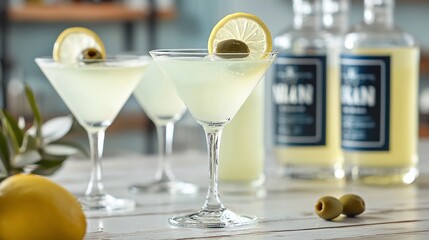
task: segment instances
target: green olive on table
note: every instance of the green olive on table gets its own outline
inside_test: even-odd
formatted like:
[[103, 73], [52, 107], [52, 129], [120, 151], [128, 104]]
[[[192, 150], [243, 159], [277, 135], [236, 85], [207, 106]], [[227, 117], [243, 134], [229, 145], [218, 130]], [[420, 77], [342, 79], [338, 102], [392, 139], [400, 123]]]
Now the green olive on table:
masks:
[[343, 206], [343, 210], [342, 212], [343, 214], [348, 216], [349, 217], [353, 217], [358, 215], [364, 212], [365, 210], [365, 203], [363, 199], [359, 196], [355, 194], [347, 194], [345, 195], [344, 195], [339, 199]]
[[315, 206], [315, 211], [318, 216], [326, 220], [331, 220], [337, 217], [341, 214], [343, 210], [343, 206], [341, 202], [336, 198], [329, 196], [325, 196], [320, 198], [317, 202]]

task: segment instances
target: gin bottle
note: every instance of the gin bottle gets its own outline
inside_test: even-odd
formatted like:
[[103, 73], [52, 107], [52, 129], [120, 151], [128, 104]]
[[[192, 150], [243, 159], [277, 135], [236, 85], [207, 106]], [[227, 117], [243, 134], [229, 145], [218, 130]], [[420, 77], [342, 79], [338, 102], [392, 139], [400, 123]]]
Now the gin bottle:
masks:
[[341, 109], [342, 145], [349, 175], [354, 180], [369, 184], [408, 184], [414, 181], [418, 175], [417, 164], [418, 118], [417, 109], [419, 50], [412, 36], [395, 27], [393, 14], [394, 8], [394, 0], [365, 0], [364, 15], [363, 22], [354, 27], [352, 31], [345, 36], [344, 49], [341, 58]]
[[[332, 34], [332, 39], [329, 53], [330, 52], [331, 56], [329, 64], [332, 67], [329, 69], [333, 69], [336, 71], [331, 76], [331, 78], [340, 78], [339, 69], [339, 62], [340, 56], [344, 41], [344, 37], [348, 30], [348, 20], [349, 0], [323, 0], [323, 28], [327, 31]], [[340, 82], [340, 80], [332, 80], [336, 81]]]
[[[349, 0], [323, 0], [323, 25], [324, 29], [333, 34], [334, 38], [338, 38], [343, 39], [344, 35], [348, 32], [348, 20]], [[335, 47], [341, 47], [343, 42], [342, 40], [341, 43], [335, 43]]]
[[339, 64], [332, 64], [330, 48], [333, 36], [323, 29], [322, 18], [322, 0], [293, 0], [294, 16], [293, 27], [275, 38], [274, 42], [275, 48], [281, 53], [275, 62], [273, 78], [271, 83], [274, 151], [276, 159], [283, 165], [285, 175], [292, 178], [309, 179], [332, 179], [345, 177], [342, 168], [342, 158], [340, 146], [340, 119], [339, 78], [334, 76], [338, 73]]

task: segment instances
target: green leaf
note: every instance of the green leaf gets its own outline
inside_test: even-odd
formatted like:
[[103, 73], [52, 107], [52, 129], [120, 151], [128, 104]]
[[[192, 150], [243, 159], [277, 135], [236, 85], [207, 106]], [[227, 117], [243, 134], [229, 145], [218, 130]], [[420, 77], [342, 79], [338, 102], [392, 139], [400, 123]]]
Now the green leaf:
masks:
[[42, 119], [37, 102], [35, 98], [34, 94], [31, 89], [28, 85], [25, 85], [25, 91], [27, 98], [28, 101], [32, 110], [34, 118], [36, 123], [38, 127], [42, 126]]
[[43, 155], [42, 153], [42, 160], [36, 163], [32, 171], [31, 172], [35, 174], [46, 175], [51, 175], [61, 167], [63, 163], [68, 157], [69, 156], [56, 156], [44, 153]]
[[13, 158], [11, 164], [13, 167], [18, 168], [25, 167], [25, 166], [33, 164], [41, 160], [43, 158], [37, 150], [31, 150], [15, 155]]
[[26, 125], [25, 120], [25, 118], [23, 116], [19, 116], [18, 119], [18, 120], [17, 124], [20, 129], [25, 129], [25, 123]]
[[14, 151], [16, 154], [19, 150], [19, 149], [22, 144], [24, 136], [24, 134], [23, 130], [19, 128], [16, 119], [6, 111], [4, 110], [0, 110], [1, 120], [4, 128], [5, 127], [7, 131], [6, 139], [8, 135], [9, 136]]
[[[62, 116], [64, 117], [60, 117], [54, 118], [44, 123], [41, 129], [41, 135], [43, 139], [44, 144], [47, 144], [58, 140], [66, 135], [70, 130], [73, 124], [73, 117], [71, 116]], [[29, 129], [28, 129], [27, 133], [31, 134], [33, 136], [37, 136], [37, 128], [34, 126]]]
[[48, 176], [46, 175], [51, 175], [61, 168], [62, 165], [60, 164], [57, 165], [49, 167], [41, 166], [42, 165], [37, 166], [34, 170], [30, 171], [34, 174], [43, 175]]
[[9, 175], [9, 171], [5, 168], [7, 167], [3, 164], [4, 163], [0, 161], [0, 182], [4, 179], [8, 177]]
[[38, 145], [36, 140], [35, 137], [32, 136], [26, 133], [25, 132], [23, 143], [20, 149], [20, 152], [24, 152], [30, 150], [35, 150], [41, 147], [41, 146]]
[[3, 132], [0, 132], [0, 155], [1, 161], [6, 171], [9, 171], [10, 167], [9, 161], [10, 157], [9, 148], [6, 137], [4, 136]]
[[66, 144], [48, 144], [50, 145], [46, 145], [43, 149], [44, 152], [50, 155], [59, 156], [70, 156], [76, 154], [81, 150], [73, 146], [70, 146]]
[[8, 170], [6, 165], [5, 162], [1, 161], [0, 162], [0, 182], [4, 179], [9, 176], [9, 170]]
[[84, 156], [89, 158], [90, 157], [89, 153], [87, 149], [81, 145], [73, 142], [63, 141], [58, 141], [54, 143], [51, 144], [67, 146], [75, 149], [80, 153], [84, 155]]
[[43, 154], [42, 160], [37, 163], [37, 165], [39, 165], [47, 167], [55, 166], [59, 164], [61, 164], [69, 157], [67, 156], [56, 156], [47, 154]]

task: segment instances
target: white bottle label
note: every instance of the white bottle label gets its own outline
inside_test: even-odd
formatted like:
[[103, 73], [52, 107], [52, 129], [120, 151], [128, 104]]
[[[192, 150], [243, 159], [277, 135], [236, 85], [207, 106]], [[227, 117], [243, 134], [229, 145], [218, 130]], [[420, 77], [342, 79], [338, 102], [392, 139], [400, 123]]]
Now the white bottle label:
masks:
[[385, 151], [389, 150], [390, 103], [390, 56], [360, 56], [342, 54], [341, 59], [341, 106], [342, 148], [346, 150]]
[[274, 141], [276, 146], [316, 146], [325, 145], [326, 139], [326, 56], [308, 56], [287, 55], [283, 54], [278, 57], [275, 63], [275, 74], [272, 86], [272, 90], [274, 113]]

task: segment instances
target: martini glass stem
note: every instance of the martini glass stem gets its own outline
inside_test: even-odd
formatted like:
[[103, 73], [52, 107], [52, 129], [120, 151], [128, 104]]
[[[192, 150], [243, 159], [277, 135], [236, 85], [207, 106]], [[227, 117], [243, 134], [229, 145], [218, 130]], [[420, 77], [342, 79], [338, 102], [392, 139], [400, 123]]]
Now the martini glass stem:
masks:
[[207, 142], [209, 157], [209, 188], [207, 193], [206, 200], [201, 210], [210, 211], [219, 211], [225, 209], [224, 205], [221, 203], [218, 186], [218, 173], [219, 151], [220, 143], [222, 132], [223, 126], [204, 126], [204, 130], [206, 134], [206, 138]]
[[165, 124], [158, 124], [156, 125], [158, 141], [158, 152], [159, 158], [158, 163], [158, 167], [157, 171], [154, 178], [158, 181], [164, 182], [173, 181], [174, 177], [171, 171], [169, 160], [169, 158], [172, 152], [172, 143], [174, 131], [174, 122], [169, 122]]
[[104, 188], [102, 180], [102, 168], [101, 161], [103, 150], [104, 144], [105, 130], [104, 129], [100, 130], [88, 130], [89, 141], [91, 154], [91, 161], [92, 165], [90, 179], [88, 186], [86, 190], [85, 195], [90, 196], [99, 196], [104, 194]]

